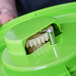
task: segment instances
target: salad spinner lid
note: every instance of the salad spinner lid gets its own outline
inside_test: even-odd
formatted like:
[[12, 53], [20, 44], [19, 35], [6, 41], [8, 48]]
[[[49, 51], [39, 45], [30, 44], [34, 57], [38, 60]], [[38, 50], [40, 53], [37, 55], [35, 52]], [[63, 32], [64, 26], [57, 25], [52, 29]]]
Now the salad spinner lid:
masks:
[[[25, 54], [24, 51], [23, 52], [21, 51], [24, 50], [25, 42], [27, 39], [38, 32], [52, 24], [56, 24], [59, 30], [61, 31], [60, 27], [57, 21], [56, 20], [56, 19], [48, 17], [36, 17], [38, 18], [34, 18], [23, 22], [17, 25], [8, 31], [6, 35], [5, 39], [7, 46], [7, 47], [11, 53], [19, 54], [20, 55], [24, 55]], [[14, 50], [14, 47], [16, 51], [14, 52], [13, 48]]]

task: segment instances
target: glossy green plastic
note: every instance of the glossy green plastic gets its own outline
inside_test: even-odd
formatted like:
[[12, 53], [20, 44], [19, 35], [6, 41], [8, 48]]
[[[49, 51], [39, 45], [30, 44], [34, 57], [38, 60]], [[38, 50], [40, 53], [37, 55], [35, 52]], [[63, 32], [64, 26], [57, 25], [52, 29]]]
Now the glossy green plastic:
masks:
[[[9, 22], [0, 28], [0, 47], [0, 76], [76, 76], [76, 38], [75, 34], [76, 30], [76, 2], [71, 2], [73, 3], [69, 3], [55, 6], [39, 10], [20, 17], [15, 19], [14, 20]], [[55, 23], [61, 33], [57, 37], [56, 35], [56, 39], [57, 43], [54, 45], [50, 45], [50, 42], [48, 42], [42, 46], [37, 50], [31, 54], [27, 55], [25, 47], [25, 43], [28, 38], [36, 33], [40, 31], [46, 27], [52, 24]]]

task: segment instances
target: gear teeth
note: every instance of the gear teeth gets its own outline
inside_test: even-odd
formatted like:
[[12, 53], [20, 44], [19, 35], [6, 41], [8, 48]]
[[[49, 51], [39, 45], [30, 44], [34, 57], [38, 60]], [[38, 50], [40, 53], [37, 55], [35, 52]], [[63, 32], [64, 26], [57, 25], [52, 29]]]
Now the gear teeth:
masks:
[[45, 33], [43, 34], [42, 34], [38, 37], [34, 39], [30, 40], [29, 39], [26, 43], [26, 47], [28, 47], [26, 48], [31, 47], [35, 46], [40, 45], [43, 43], [46, 43], [44, 42], [49, 40], [48, 35], [49, 34]]
[[32, 42], [33, 40], [33, 45], [36, 46], [37, 46], [36, 38], [35, 41], [33, 38]]
[[43, 43], [45, 43], [45, 41], [43, 37], [40, 37], [40, 41]]
[[41, 45], [40, 39], [38, 37], [36, 40], [38, 45]]
[[33, 47], [33, 44], [31, 43], [33, 43], [31, 39], [29, 42], [30, 47]]
[[48, 41], [49, 41], [48, 29], [52, 29], [53, 31], [53, 27], [51, 26], [49, 26], [47, 27], [42, 30], [38, 32], [34, 35], [29, 38], [28, 39], [25, 44], [25, 49], [26, 47], [27, 54], [30, 54], [42, 46]]
[[48, 35], [49, 34], [45, 33], [44, 38], [45, 41], [48, 41], [49, 37], [48, 39]]
[[40, 32], [35, 35], [28, 40], [26, 42], [26, 46], [27, 48], [31, 47], [31, 48], [35, 46], [37, 47], [39, 44], [39, 46], [43, 44], [47, 41], [49, 40], [48, 33], [46, 32], [49, 28], [53, 29], [53, 27], [51, 26], [49, 27], [45, 28], [47, 29], [42, 30], [42, 32]]

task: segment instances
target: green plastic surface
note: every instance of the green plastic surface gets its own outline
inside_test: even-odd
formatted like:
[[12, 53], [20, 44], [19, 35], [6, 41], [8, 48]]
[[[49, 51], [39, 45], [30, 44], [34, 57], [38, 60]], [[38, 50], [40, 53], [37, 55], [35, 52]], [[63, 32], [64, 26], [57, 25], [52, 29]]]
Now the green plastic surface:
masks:
[[[36, 11], [20, 17], [14, 20], [9, 22], [0, 28], [0, 47], [0, 76], [76, 76], [76, 38], [75, 34], [76, 30], [76, 2], [71, 2], [73, 3], [69, 3], [55, 6], [51, 7]], [[42, 46], [37, 50], [36, 51], [29, 55], [26, 54], [25, 46], [25, 41], [31, 36], [46, 27], [50, 24], [51, 24], [53, 23], [57, 24], [57, 25], [59, 29], [62, 33], [60, 35], [56, 36], [57, 43], [53, 46], [54, 45], [50, 45], [50, 42], [48, 42], [44, 45]], [[57, 57], [56, 55], [57, 52]]]

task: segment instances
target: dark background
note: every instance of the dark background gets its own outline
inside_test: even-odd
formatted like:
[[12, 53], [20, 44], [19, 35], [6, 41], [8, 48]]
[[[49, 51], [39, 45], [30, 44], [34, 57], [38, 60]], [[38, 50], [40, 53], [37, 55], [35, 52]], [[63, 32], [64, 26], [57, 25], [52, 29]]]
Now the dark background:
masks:
[[33, 11], [47, 7], [56, 5], [65, 3], [74, 2], [76, 0], [16, 0], [16, 5], [18, 13], [19, 16]]

